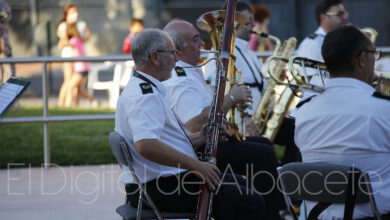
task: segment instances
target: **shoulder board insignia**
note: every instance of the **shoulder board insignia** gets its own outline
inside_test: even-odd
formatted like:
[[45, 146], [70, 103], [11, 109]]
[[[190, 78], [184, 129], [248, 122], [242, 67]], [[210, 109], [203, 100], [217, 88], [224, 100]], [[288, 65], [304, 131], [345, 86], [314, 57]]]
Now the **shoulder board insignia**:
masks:
[[317, 36], [317, 34], [313, 33], [308, 36], [310, 39], [315, 39]]
[[141, 83], [139, 84], [141, 88], [143, 94], [152, 93], [153, 93], [153, 90], [150, 84], [146, 83]]
[[316, 96], [317, 95], [313, 95], [305, 99], [300, 101], [296, 106], [296, 108], [299, 108], [303, 105], [311, 101], [312, 98]]
[[388, 95], [386, 95], [376, 91], [377, 92], [374, 92], [372, 96], [383, 99], [390, 100], [390, 96]]
[[186, 76], [186, 74], [183, 68], [178, 66], [177, 67], [176, 65], [175, 70], [177, 74], [177, 76], [181, 77], [182, 76]]

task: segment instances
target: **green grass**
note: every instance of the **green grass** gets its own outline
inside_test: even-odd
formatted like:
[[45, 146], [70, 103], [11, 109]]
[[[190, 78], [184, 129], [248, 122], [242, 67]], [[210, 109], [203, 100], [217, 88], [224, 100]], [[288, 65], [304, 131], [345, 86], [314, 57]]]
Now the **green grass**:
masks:
[[[109, 145], [108, 138], [109, 133], [114, 129], [114, 121], [105, 121], [60, 122], [53, 122], [49, 124], [50, 131], [51, 163], [59, 165], [87, 165], [96, 164], [117, 163], [111, 152]], [[43, 123], [0, 124], [0, 168], [7, 168], [7, 164], [12, 163], [21, 163], [25, 166], [40, 166], [43, 162]], [[100, 109], [74, 108], [70, 109], [58, 108], [49, 108], [49, 115], [53, 116], [58, 115], [108, 114], [114, 112], [114, 110], [106, 109]], [[6, 117], [43, 116], [43, 109], [38, 107], [24, 107], [19, 109], [12, 109], [7, 112]], [[279, 159], [283, 157], [285, 146], [274, 145], [277, 156]]]
[[[109, 163], [117, 163], [110, 149], [108, 139], [109, 132], [114, 129], [114, 121], [106, 120], [108, 121], [92, 121], [70, 122], [53, 122], [49, 124], [50, 131], [51, 163], [62, 165], [83, 165]], [[43, 162], [43, 123], [0, 124], [0, 168], [6, 168], [8, 163], [22, 163], [26, 166], [40, 166]], [[76, 108], [69, 109], [59, 108], [49, 108], [49, 115], [71, 115], [94, 114], [105, 114], [112, 113], [115, 111], [108, 109], [98, 109]], [[42, 116], [43, 112], [42, 108], [36, 107], [24, 107], [19, 109], [10, 109], [6, 116], [7, 117], [38, 116]]]
[[281, 145], [274, 144], [274, 147], [276, 155], [279, 160], [281, 160], [282, 156], [283, 157], [285, 149], [285, 146]]

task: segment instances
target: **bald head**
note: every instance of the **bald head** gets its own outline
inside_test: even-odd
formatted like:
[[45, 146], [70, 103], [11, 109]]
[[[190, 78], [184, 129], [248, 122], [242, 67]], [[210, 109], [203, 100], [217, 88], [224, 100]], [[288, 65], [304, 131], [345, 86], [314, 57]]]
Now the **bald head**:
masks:
[[176, 46], [181, 47], [186, 47], [187, 45], [183, 38], [183, 35], [190, 30], [195, 28], [192, 24], [186, 21], [172, 21], [165, 26], [163, 30], [169, 34]]
[[193, 65], [197, 65], [200, 61], [200, 49], [205, 43], [200, 39], [198, 30], [190, 23], [186, 21], [172, 21], [164, 27], [163, 31], [167, 32], [173, 41], [178, 51], [178, 55], [179, 59], [189, 64]]

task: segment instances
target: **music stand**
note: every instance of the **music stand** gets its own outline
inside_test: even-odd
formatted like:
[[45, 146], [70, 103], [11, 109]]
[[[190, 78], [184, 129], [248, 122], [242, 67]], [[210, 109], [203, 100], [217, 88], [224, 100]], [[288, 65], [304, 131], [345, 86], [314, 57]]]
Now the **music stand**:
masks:
[[16, 99], [20, 97], [20, 96], [30, 84], [30, 81], [18, 78], [12, 77], [0, 87], [0, 118], [4, 115], [7, 110], [13, 103]]

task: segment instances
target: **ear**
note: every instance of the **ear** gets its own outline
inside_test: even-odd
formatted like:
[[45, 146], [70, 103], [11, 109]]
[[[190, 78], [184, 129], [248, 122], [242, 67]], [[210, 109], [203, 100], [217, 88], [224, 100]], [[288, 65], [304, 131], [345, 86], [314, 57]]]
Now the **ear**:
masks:
[[367, 53], [364, 51], [363, 50], [357, 58], [357, 66], [359, 69], [363, 69], [365, 66], [366, 61], [367, 57]]
[[182, 57], [183, 54], [181, 50], [182, 49], [179, 45], [175, 44], [175, 48], [177, 49], [177, 55], [179, 58]]
[[150, 55], [150, 59], [153, 64], [155, 65], [159, 65], [160, 63], [161, 58], [158, 56], [160, 56], [158, 52], [157, 51], [153, 51]]
[[325, 22], [327, 21], [328, 17], [326, 14], [320, 14], [320, 25], [321, 25]]

